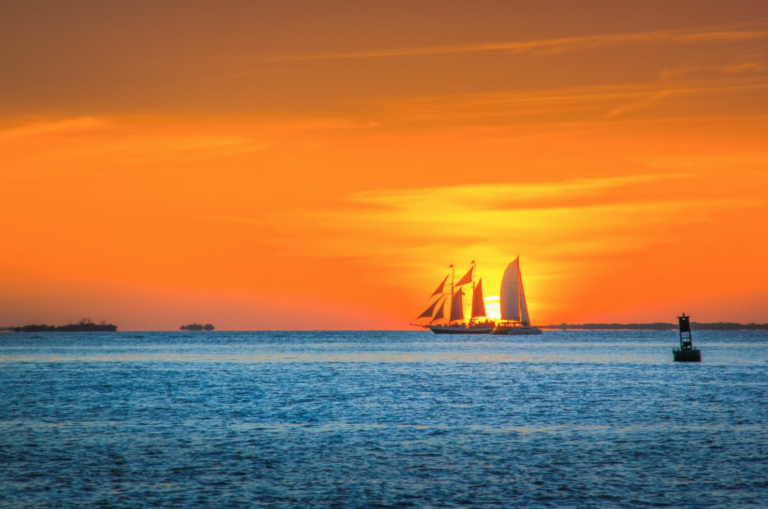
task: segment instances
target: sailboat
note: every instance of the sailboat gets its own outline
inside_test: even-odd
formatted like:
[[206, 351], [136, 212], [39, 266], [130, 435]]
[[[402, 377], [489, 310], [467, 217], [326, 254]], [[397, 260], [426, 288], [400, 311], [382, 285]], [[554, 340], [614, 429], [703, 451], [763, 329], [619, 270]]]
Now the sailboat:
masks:
[[[474, 276], [476, 267], [476, 262], [472, 261], [470, 269], [458, 282], [454, 284], [455, 268], [451, 265], [451, 273], [450, 294], [444, 291], [449, 275], [445, 277], [429, 299], [437, 297], [434, 301], [417, 319], [430, 318], [429, 324], [414, 324], [431, 330], [436, 334], [489, 334], [494, 328], [494, 323], [487, 319], [482, 290], [482, 278], [475, 284]], [[462, 286], [472, 283], [472, 308], [470, 320], [465, 322], [463, 299], [464, 293]], [[445, 304], [449, 302], [449, 319], [445, 319]]]
[[500, 294], [501, 321], [496, 324], [493, 334], [519, 335], [537, 335], [543, 333], [539, 328], [531, 326], [527, 303], [525, 295], [518, 256], [507, 268], [502, 279]]

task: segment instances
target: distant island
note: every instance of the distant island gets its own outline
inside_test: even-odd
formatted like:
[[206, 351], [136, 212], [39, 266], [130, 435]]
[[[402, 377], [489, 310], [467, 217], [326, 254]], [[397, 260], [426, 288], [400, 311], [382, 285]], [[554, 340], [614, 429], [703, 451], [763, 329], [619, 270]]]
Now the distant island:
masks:
[[194, 323], [192, 324], [184, 325], [180, 326], [180, 330], [187, 331], [212, 331], [216, 328], [211, 324], [205, 324], [205, 325]]
[[[677, 323], [631, 323], [627, 324], [611, 323], [595, 323], [550, 325], [540, 326], [540, 328], [545, 329], [576, 330], [675, 330], [679, 327]], [[701, 323], [691, 322], [692, 328], [699, 330], [768, 330], [768, 323], [761, 324], [755, 323], [744, 324], [731, 322]]]
[[97, 324], [88, 319], [82, 319], [76, 324], [71, 324], [59, 326], [40, 324], [42, 325], [31, 325], [4, 327], [0, 330], [11, 332], [116, 332], [118, 328], [115, 324], [108, 324], [103, 321]]

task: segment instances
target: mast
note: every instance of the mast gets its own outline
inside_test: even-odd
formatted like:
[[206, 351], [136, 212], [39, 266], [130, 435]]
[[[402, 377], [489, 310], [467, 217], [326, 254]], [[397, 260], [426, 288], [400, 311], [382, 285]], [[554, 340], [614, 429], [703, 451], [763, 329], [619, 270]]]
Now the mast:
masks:
[[[451, 264], [450, 267], [452, 271], [451, 274], [451, 317], [453, 314], [453, 305], [454, 285], [454, 281], [455, 269], [453, 264]], [[449, 320], [449, 324], [450, 324], [452, 320], [450, 318]]]
[[453, 264], [451, 264], [450, 267], [452, 271], [451, 274], [451, 296], [453, 296], [454, 290], [454, 277], [455, 269]]
[[521, 274], [519, 262], [519, 254], [516, 258], [517, 266], [517, 283], [518, 299], [517, 304], [518, 302], [518, 315], [522, 323], [522, 309], [520, 285], [521, 281]]
[[[474, 315], [474, 301], [476, 296], [475, 295], [475, 288], [474, 275], [476, 267], [476, 262], [472, 259], [471, 266], [471, 279], [473, 302], [472, 306], [473, 308], [471, 314], [471, 315]], [[473, 321], [474, 317], [475, 316], [471, 316], [470, 323]]]
[[[459, 293], [463, 294], [462, 286], [468, 284], [472, 284], [473, 290], [474, 293], [474, 277], [475, 263], [473, 259], [469, 270], [454, 286], [459, 288]], [[463, 310], [461, 310], [461, 318], [457, 318], [460, 320], [463, 320]], [[452, 316], [458, 316], [452, 312]], [[459, 304], [461, 301], [459, 298]]]

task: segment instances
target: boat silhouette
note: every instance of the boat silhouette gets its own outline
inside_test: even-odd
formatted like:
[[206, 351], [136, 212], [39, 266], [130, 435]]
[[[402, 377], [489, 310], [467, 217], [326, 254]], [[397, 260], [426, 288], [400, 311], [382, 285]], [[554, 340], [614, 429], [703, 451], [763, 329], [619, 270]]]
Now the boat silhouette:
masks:
[[[411, 324], [430, 330], [436, 334], [483, 334], [518, 335], [534, 335], [543, 333], [539, 328], [531, 326], [529, 312], [522, 281], [518, 256], [506, 269], [501, 286], [501, 321], [497, 322], [488, 319], [484, 304], [482, 279], [475, 280], [477, 264], [473, 260], [469, 270], [458, 282], [454, 284], [455, 268], [450, 265], [451, 273], [447, 275], [432, 294], [429, 299], [436, 298], [430, 305], [417, 319], [429, 318], [429, 324]], [[469, 320], [465, 320], [463, 300], [464, 292], [462, 287], [470, 284], [472, 288], [472, 308]], [[445, 287], [450, 277], [450, 292], [446, 292]], [[448, 304], [448, 318], [446, 319], [446, 304]]]
[[524, 290], [519, 260], [519, 256], [506, 268], [502, 281], [500, 295], [501, 321], [497, 322], [492, 334], [521, 335], [537, 335], [543, 333], [540, 329], [531, 325], [529, 312]]
[[[429, 324], [416, 325], [430, 330], [436, 334], [488, 334], [494, 329], [494, 323], [488, 320], [483, 299], [482, 278], [475, 284], [476, 263], [472, 260], [470, 269], [458, 282], [454, 284], [455, 269], [452, 263], [450, 267], [451, 274], [446, 276], [430, 298], [438, 297], [417, 319], [430, 318]], [[470, 320], [466, 321], [464, 315], [463, 297], [465, 294], [461, 286], [472, 285], [472, 308]], [[449, 275], [451, 279], [449, 294], [444, 291]], [[449, 313], [447, 321], [445, 317], [445, 309], [446, 301], [449, 305]]]

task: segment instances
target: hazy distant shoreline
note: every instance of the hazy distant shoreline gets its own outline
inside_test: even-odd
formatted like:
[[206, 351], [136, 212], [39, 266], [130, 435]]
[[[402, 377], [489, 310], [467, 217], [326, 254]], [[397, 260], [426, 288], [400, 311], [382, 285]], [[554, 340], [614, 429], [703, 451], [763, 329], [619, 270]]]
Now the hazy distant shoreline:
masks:
[[[678, 324], [656, 322], [658, 323], [596, 323], [574, 324], [541, 325], [537, 326], [544, 330], [677, 330]], [[19, 327], [0, 327], [0, 332], [13, 333], [30, 332], [117, 332], [117, 326], [110, 324], [91, 324], [84, 327], [79, 323], [65, 326], [31, 325]], [[719, 330], [724, 331], [747, 330], [763, 330], [768, 331], [768, 324], [751, 323], [747, 324], [732, 322], [700, 323], [692, 322], [693, 330]], [[237, 332], [313, 332], [308, 330], [270, 329], [256, 329], [248, 331], [244, 330]], [[376, 330], [359, 330], [340, 329], [336, 330], [323, 330], [334, 332], [376, 332]], [[170, 330], [131, 330], [123, 332], [173, 332], [174, 328]]]
[[[538, 326], [542, 329], [569, 330], [676, 330], [679, 325], [671, 323], [632, 323], [628, 324], [614, 323], [587, 323], [583, 324], [570, 324], [546, 325]], [[731, 322], [703, 323], [692, 322], [692, 328], [696, 330], [768, 330], [768, 323], [761, 324], [755, 323], [750, 323], [746, 324]]]
[[54, 325], [38, 324], [19, 326], [1, 327], [0, 331], [5, 332], [13, 332], [17, 333], [24, 332], [117, 332], [118, 328], [116, 325], [103, 323], [99, 324], [81, 321], [80, 323], [57, 326]]

